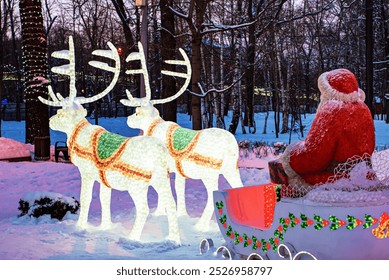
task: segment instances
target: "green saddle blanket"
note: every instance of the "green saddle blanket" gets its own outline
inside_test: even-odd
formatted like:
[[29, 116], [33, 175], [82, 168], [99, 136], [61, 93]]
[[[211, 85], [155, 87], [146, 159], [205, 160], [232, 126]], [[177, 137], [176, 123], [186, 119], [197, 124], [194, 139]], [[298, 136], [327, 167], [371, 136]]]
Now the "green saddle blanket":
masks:
[[98, 145], [97, 147], [99, 159], [106, 159], [110, 157], [122, 144], [122, 143], [128, 139], [128, 138], [117, 134], [108, 132], [103, 132], [105, 133], [102, 133], [98, 141]]
[[180, 151], [184, 149], [188, 146], [199, 131], [196, 131], [180, 127], [178, 127], [174, 130], [173, 135], [173, 146], [176, 150]]

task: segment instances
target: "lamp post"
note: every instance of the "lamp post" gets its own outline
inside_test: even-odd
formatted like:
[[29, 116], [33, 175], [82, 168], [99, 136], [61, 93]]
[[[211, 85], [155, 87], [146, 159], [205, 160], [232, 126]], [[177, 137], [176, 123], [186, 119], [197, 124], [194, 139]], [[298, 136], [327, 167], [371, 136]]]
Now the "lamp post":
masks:
[[[141, 22], [141, 35], [140, 33], [141, 42], [143, 46], [145, 58], [145, 59], [147, 63], [148, 49], [147, 30], [148, 32], [147, 24], [148, 26], [147, 19], [147, 12], [148, 14], [147, 5], [147, 0], [135, 0], [136, 2], [136, 6], [141, 8], [142, 19]], [[146, 96], [145, 91], [145, 84], [143, 76], [141, 76], [140, 89], [140, 97], [144, 97]]]

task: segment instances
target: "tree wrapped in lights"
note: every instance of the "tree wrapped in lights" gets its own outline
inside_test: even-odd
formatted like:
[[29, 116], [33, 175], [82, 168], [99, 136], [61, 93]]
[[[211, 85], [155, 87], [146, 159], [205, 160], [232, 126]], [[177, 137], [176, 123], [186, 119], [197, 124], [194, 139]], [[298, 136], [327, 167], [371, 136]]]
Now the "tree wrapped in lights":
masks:
[[26, 143], [33, 143], [36, 137], [45, 138], [43, 150], [49, 151], [50, 140], [49, 131], [49, 118], [47, 106], [38, 101], [38, 96], [47, 95], [47, 46], [46, 35], [43, 24], [42, 9], [42, 4], [40, 0], [20, 0], [19, 4], [22, 29], [22, 56], [24, 72], [24, 96], [26, 104]]
[[134, 202], [136, 213], [135, 221], [129, 238], [133, 240], [139, 240], [149, 212], [147, 197], [148, 186], [152, 185], [156, 190], [159, 198], [166, 209], [169, 226], [169, 239], [179, 243], [180, 239], [174, 200], [169, 182], [168, 153], [166, 148], [157, 138], [141, 136], [129, 138], [108, 132], [102, 127], [90, 124], [85, 118], [87, 111], [80, 105], [93, 102], [105, 96], [115, 85], [118, 79], [120, 71], [120, 59], [117, 50], [112, 44], [108, 43], [110, 50], [96, 50], [91, 54], [115, 61], [115, 66], [111, 66], [106, 62], [92, 61], [88, 62], [92, 66], [113, 73], [113, 79], [106, 89], [92, 97], [76, 97], [75, 76], [75, 66], [74, 47], [72, 37], [69, 37], [69, 50], [56, 51], [51, 55], [57, 58], [69, 60], [69, 64], [53, 67], [52, 71], [58, 74], [70, 76], [70, 90], [69, 97], [65, 98], [58, 93], [55, 94], [49, 85], [49, 94], [52, 100], [47, 100], [39, 96], [40, 101], [46, 105], [63, 107], [50, 120], [50, 128], [61, 131], [67, 134], [67, 142], [70, 152], [71, 161], [78, 167], [81, 177], [80, 214], [77, 225], [82, 228], [87, 228], [88, 214], [92, 197], [93, 184], [97, 180], [100, 184], [100, 200], [102, 211], [102, 228], [109, 228], [111, 224], [110, 204], [111, 200], [111, 189], [116, 189], [122, 191], [128, 191]]
[[185, 52], [180, 48], [180, 52], [185, 60], [168, 60], [164, 62], [173, 65], [179, 65], [186, 68], [186, 72], [182, 73], [171, 71], [163, 70], [161, 74], [186, 79], [180, 90], [172, 96], [163, 99], [151, 100], [151, 93], [145, 57], [142, 45], [139, 42], [139, 52], [133, 52], [127, 57], [126, 61], [133, 61], [140, 60], [141, 64], [141, 69], [126, 70], [126, 74], [142, 74], [144, 77], [146, 90], [146, 96], [142, 98], [134, 98], [127, 89], [128, 100], [120, 100], [124, 105], [129, 106], [136, 107], [136, 113], [128, 117], [127, 123], [130, 127], [142, 129], [146, 135], [156, 137], [165, 143], [169, 151], [172, 164], [171, 168], [175, 173], [175, 183], [177, 195], [177, 210], [179, 215], [188, 215], [186, 210], [185, 199], [185, 179], [189, 178], [202, 180], [207, 190], [208, 200], [202, 215], [195, 227], [200, 231], [209, 229], [209, 223], [213, 214], [213, 205], [212, 203], [213, 191], [218, 190], [218, 185], [219, 175], [222, 174], [227, 180], [230, 185], [234, 188], [243, 186], [238, 167], [239, 148], [235, 138], [232, 134], [225, 130], [216, 128], [212, 128], [196, 131], [183, 128], [173, 122], [165, 121], [159, 116], [159, 112], [153, 105], [166, 103], [176, 99], [185, 92], [191, 78], [191, 66], [188, 58]]

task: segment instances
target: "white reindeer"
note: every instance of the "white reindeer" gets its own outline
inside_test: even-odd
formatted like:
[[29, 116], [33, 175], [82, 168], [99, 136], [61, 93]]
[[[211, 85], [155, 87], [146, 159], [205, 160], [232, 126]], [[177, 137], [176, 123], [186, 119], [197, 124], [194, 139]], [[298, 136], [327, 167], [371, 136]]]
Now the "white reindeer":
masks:
[[128, 90], [127, 92], [128, 100], [120, 100], [126, 106], [137, 107], [135, 114], [128, 117], [127, 122], [129, 127], [142, 129], [147, 136], [154, 136], [160, 139], [165, 143], [174, 162], [173, 169], [175, 173], [175, 184], [177, 196], [177, 211], [180, 216], [187, 215], [185, 200], [185, 178], [200, 179], [202, 180], [207, 190], [208, 199], [202, 215], [196, 225], [197, 230], [201, 231], [205, 231], [209, 229], [209, 223], [212, 217], [214, 207], [212, 203], [213, 191], [218, 190], [218, 183], [219, 175], [222, 174], [227, 180], [230, 185], [234, 188], [243, 186], [237, 164], [238, 164], [239, 149], [235, 138], [232, 134], [225, 130], [216, 128], [212, 128], [196, 131], [182, 128], [173, 122], [165, 121], [159, 116], [159, 111], [152, 105], [166, 103], [179, 97], [186, 89], [189, 83], [191, 76], [191, 69], [189, 60], [184, 51], [180, 48], [180, 52], [185, 60], [172, 60], [164, 61], [168, 64], [184, 65], [187, 69], [186, 73], [181, 73], [163, 70], [162, 74], [178, 77], [185, 78], [185, 82], [179, 91], [171, 97], [157, 100], [151, 100], [149, 81], [144, 53], [142, 45], [139, 42], [139, 52], [131, 54], [125, 61], [141, 60], [141, 69], [131, 70], [126, 71], [127, 74], [143, 74], [145, 82], [146, 94], [145, 98], [134, 98]]
[[149, 214], [149, 210], [147, 198], [148, 186], [151, 185], [157, 190], [159, 198], [166, 207], [169, 229], [168, 239], [180, 243], [179, 231], [174, 199], [172, 193], [168, 176], [167, 149], [159, 140], [153, 137], [140, 136], [129, 138], [108, 132], [102, 127], [90, 124], [85, 118], [87, 111], [80, 105], [95, 101], [108, 93], [116, 83], [120, 70], [120, 60], [116, 49], [112, 44], [108, 43], [110, 50], [95, 50], [93, 54], [115, 60], [115, 67], [111, 67], [106, 63], [95, 61], [89, 62], [93, 66], [114, 73], [113, 80], [105, 90], [93, 97], [86, 98], [82, 97], [76, 97], [74, 50], [72, 37], [69, 37], [69, 50], [54, 52], [52, 56], [69, 60], [69, 64], [52, 68], [53, 72], [70, 76], [70, 92], [68, 98], [63, 98], [58, 92], [55, 96], [50, 86], [48, 91], [52, 101], [39, 97], [40, 101], [50, 106], [61, 106], [56, 115], [50, 118], [50, 128], [61, 131], [67, 134], [67, 142], [70, 152], [71, 160], [78, 168], [81, 175], [80, 213], [77, 225], [82, 228], [87, 227], [89, 209], [92, 198], [93, 183], [97, 180], [100, 184], [100, 200], [102, 211], [101, 228], [109, 228], [111, 224], [110, 204], [111, 200], [111, 189], [123, 191], [128, 191], [134, 202], [136, 210], [135, 222], [128, 238], [135, 240], [139, 240], [147, 218]]

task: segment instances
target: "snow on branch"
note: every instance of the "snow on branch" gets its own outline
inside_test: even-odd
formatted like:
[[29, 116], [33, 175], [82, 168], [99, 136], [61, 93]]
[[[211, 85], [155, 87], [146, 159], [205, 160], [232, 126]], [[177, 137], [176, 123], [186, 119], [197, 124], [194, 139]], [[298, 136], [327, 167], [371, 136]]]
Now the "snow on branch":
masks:
[[169, 30], [163, 27], [161, 27], [157, 29], [159, 30], [157, 31], [162, 31], [162, 30], [166, 32], [171, 36], [174, 38], [179, 38], [185, 36], [191, 36], [191, 34], [187, 32], [188, 33], [177, 34], [179, 35], [174, 34]]
[[389, 63], [389, 60], [385, 60], [381, 61], [374, 61], [373, 64], [384, 64]]
[[181, 12], [177, 11], [177, 10], [170, 6], [169, 7], [169, 8], [173, 13], [174, 14], [181, 18], [186, 19], [184, 20], [189, 20], [189, 14], [185, 14]]
[[327, 4], [320, 9], [319, 9], [313, 12], [307, 13], [304, 12], [303, 14], [287, 19], [282, 20], [277, 22], [276, 25], [280, 25], [286, 23], [294, 21], [310, 16], [314, 16], [319, 14], [332, 8], [333, 6], [333, 2], [335, 1], [331, 1], [327, 3], [325, 3]]
[[210, 93], [223, 93], [231, 89], [236, 84], [240, 81], [241, 81], [244, 76], [244, 74], [242, 74], [241, 77], [240, 77], [231, 84], [231, 85], [224, 89], [219, 89], [213, 88], [206, 91], [204, 91], [204, 89], [200, 82], [198, 84], [199, 89], [201, 90], [201, 94], [193, 92], [193, 91], [188, 90], [189, 93], [196, 96], [203, 98], [204, 97]]
[[211, 28], [204, 31], [202, 31], [202, 34], [214, 33], [217, 32], [231, 30], [247, 27], [254, 24], [258, 21], [258, 18], [253, 21], [246, 23], [239, 24], [235, 25], [226, 25], [210, 23], [206, 24], [206, 23], [202, 25], [205, 27]]

